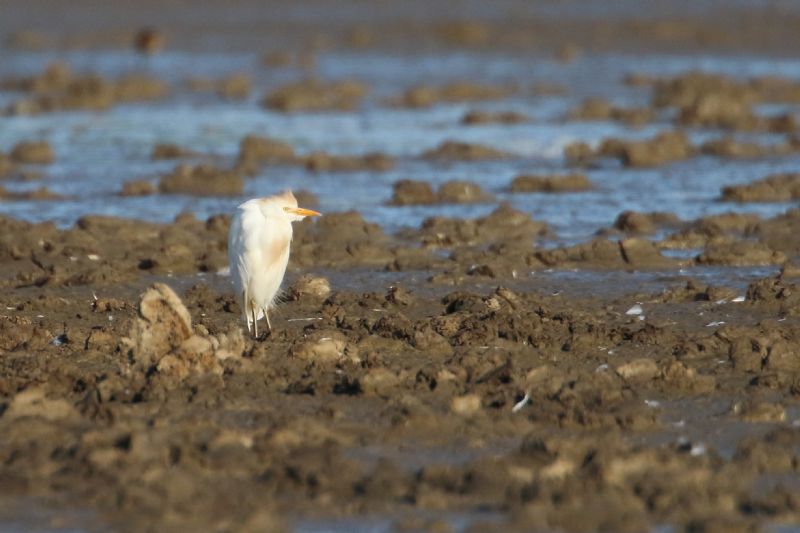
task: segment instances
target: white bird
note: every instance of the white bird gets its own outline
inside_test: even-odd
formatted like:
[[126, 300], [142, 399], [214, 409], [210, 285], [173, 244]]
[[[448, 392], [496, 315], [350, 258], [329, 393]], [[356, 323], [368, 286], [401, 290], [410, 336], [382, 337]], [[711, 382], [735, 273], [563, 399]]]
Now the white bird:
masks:
[[293, 231], [292, 222], [299, 221], [309, 216], [320, 216], [319, 212], [299, 207], [293, 193], [287, 190], [281, 194], [269, 197], [251, 199], [239, 205], [231, 220], [228, 241], [228, 254], [231, 274], [249, 332], [258, 337], [257, 320], [263, 316], [271, 330], [268, 313], [274, 302], [284, 276], [288, 262]]

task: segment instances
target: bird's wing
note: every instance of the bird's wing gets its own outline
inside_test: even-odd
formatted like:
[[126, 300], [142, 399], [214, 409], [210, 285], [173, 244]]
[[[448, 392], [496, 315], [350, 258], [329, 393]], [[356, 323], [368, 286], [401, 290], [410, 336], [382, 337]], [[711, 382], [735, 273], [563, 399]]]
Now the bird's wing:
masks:
[[243, 289], [247, 285], [248, 273], [249, 272], [246, 252], [247, 244], [243, 223], [245, 213], [244, 209], [240, 206], [233, 215], [229, 232], [228, 241], [228, 256], [230, 267], [230, 274], [237, 291], [237, 296], [240, 296]]

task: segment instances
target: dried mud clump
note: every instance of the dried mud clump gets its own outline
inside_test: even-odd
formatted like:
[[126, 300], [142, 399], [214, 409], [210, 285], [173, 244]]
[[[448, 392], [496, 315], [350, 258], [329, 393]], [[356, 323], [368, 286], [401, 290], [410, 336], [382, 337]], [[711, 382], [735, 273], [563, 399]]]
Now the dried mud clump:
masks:
[[292, 248], [292, 263], [299, 266], [310, 265], [336, 267], [359, 264], [372, 265], [386, 265], [394, 259], [393, 250], [387, 245], [389, 240], [379, 225], [365, 221], [358, 212], [351, 212], [326, 214], [313, 223], [309, 222], [295, 224]]
[[357, 107], [367, 92], [367, 87], [362, 83], [354, 80], [326, 83], [315, 80], [306, 80], [279, 87], [266, 95], [262, 100], [262, 105], [270, 109], [284, 112], [330, 110], [351, 110]]
[[784, 213], [770, 219], [763, 220], [755, 214], [728, 213], [701, 218], [682, 230], [669, 236], [658, 244], [663, 248], [676, 248], [680, 249], [705, 248], [705, 253], [697, 258], [704, 263], [743, 265], [781, 265], [800, 254], [800, 209], [789, 209]]
[[183, 164], [176, 167], [172, 172], [161, 177], [158, 186], [159, 192], [169, 194], [185, 194], [197, 196], [232, 196], [242, 194], [244, 187], [244, 181], [241, 175], [234, 170], [227, 170], [218, 168], [211, 165], [189, 165]]
[[439, 103], [470, 102], [503, 99], [513, 93], [512, 88], [492, 85], [485, 85], [467, 81], [449, 83], [440, 87], [422, 85], [409, 88], [400, 96], [390, 101], [391, 104], [398, 107], [419, 108], [429, 107]]
[[751, 234], [762, 220], [755, 214], [724, 213], [701, 218], [691, 223], [683, 229], [669, 236], [660, 243], [661, 247], [679, 249], [700, 248], [715, 240], [726, 240]]
[[791, 132], [796, 130], [796, 125], [792, 116], [787, 114], [768, 117], [757, 116], [752, 108], [756, 104], [766, 102], [797, 102], [800, 97], [800, 85], [792, 81], [761, 78], [741, 81], [724, 76], [699, 72], [693, 72], [676, 77], [657, 81], [654, 86], [653, 103], [659, 107], [671, 106], [678, 109], [678, 122], [685, 125], [742, 130], [754, 130], [778, 132]]
[[754, 305], [765, 306], [783, 315], [788, 315], [797, 316], [800, 312], [800, 285], [786, 281], [781, 276], [760, 279], [753, 282], [748, 286], [746, 300]]
[[501, 159], [511, 157], [509, 153], [490, 147], [478, 144], [452, 141], [445, 141], [435, 148], [427, 151], [422, 154], [422, 158], [437, 161], [475, 161], [482, 160]]
[[656, 115], [652, 109], [646, 108], [621, 108], [613, 105], [605, 99], [595, 98], [590, 98], [581, 103], [578, 107], [570, 111], [568, 115], [569, 120], [582, 121], [617, 121], [625, 123], [629, 125], [641, 125], [649, 123], [655, 119]]
[[635, 167], [652, 167], [665, 165], [690, 158], [694, 155], [694, 149], [685, 135], [678, 131], [660, 133], [653, 138], [636, 141], [631, 141], [614, 138], [606, 138], [595, 151], [588, 144], [581, 142], [573, 143], [565, 147], [564, 155], [566, 160], [571, 164], [585, 166], [591, 165], [597, 158], [617, 158], [624, 166]]
[[393, 186], [393, 192], [390, 204], [399, 206], [406, 205], [428, 205], [437, 203], [438, 199], [437, 195], [432, 186], [427, 181], [407, 180], [397, 181]]
[[288, 292], [289, 297], [294, 300], [308, 299], [321, 301], [328, 297], [332, 291], [330, 283], [326, 278], [317, 276], [307, 275], [302, 276], [289, 287]]
[[767, 220], [760, 221], [752, 227], [748, 228], [747, 234], [753, 236], [773, 250], [780, 251], [790, 258], [795, 258], [800, 257], [800, 209], [792, 208], [782, 214]]
[[442, 203], [479, 203], [491, 201], [493, 197], [484, 191], [476, 184], [468, 181], [460, 180], [452, 180], [444, 183], [439, 187], [438, 196]]
[[395, 163], [393, 158], [384, 154], [378, 153], [370, 153], [360, 156], [344, 156], [332, 155], [322, 151], [314, 152], [305, 157], [305, 167], [309, 170], [317, 172], [345, 172], [368, 171], [384, 172], [392, 169]]
[[461, 123], [465, 125], [498, 124], [519, 124], [531, 121], [531, 118], [522, 113], [514, 111], [489, 111], [473, 110], [466, 113], [461, 119]]
[[288, 164], [295, 163], [297, 159], [295, 154], [295, 150], [290, 144], [280, 140], [253, 135], [252, 134], [244, 137], [240, 142], [237, 163], [237, 167], [248, 174], [255, 174], [260, 167], [267, 164]]
[[93, 284], [101, 287], [136, 279], [142, 275], [177, 273], [194, 274], [201, 271], [215, 272], [227, 263], [226, 248], [227, 228], [217, 231], [214, 225], [185, 216], [173, 224], [164, 225], [100, 216], [88, 216], [79, 219], [73, 228], [60, 230], [51, 223], [32, 224], [0, 218], [0, 266], [7, 274], [3, 281], [3, 286], [18, 287], [55, 287]]
[[221, 79], [199, 78], [188, 78], [184, 83], [189, 90], [200, 93], [214, 93], [220, 97], [229, 100], [244, 100], [249, 96], [252, 85], [252, 79], [247, 73], [235, 73]]
[[628, 233], [645, 235], [655, 233], [658, 229], [666, 227], [674, 227], [680, 225], [680, 220], [674, 213], [664, 212], [643, 213], [632, 211], [625, 211], [618, 216], [613, 225], [614, 229]]
[[684, 160], [692, 156], [693, 150], [686, 136], [679, 132], [669, 132], [658, 135], [652, 139], [636, 142], [623, 143], [621, 154], [621, 160], [626, 166], [639, 167], [661, 166], [672, 162]]
[[26, 78], [3, 80], [0, 84], [4, 88], [28, 93], [28, 96], [10, 103], [6, 111], [11, 114], [34, 114], [59, 111], [84, 109], [93, 110], [105, 110], [118, 103], [160, 100], [170, 92], [168, 86], [160, 80], [144, 75], [129, 75], [112, 81], [95, 74], [75, 74], [65, 65], [57, 63], [47, 67], [41, 74]]
[[736, 159], [745, 159], [784, 155], [796, 152], [800, 147], [791, 138], [782, 143], [774, 144], [762, 144], [755, 142], [742, 141], [731, 137], [726, 136], [718, 139], [707, 141], [701, 145], [700, 152], [707, 155]]
[[393, 194], [389, 205], [427, 205], [443, 203], [476, 203], [492, 201], [492, 196], [484, 192], [478, 185], [471, 182], [457, 180], [443, 183], [435, 193], [429, 183], [423, 181], [407, 180], [401, 180], [393, 185]]
[[14, 164], [9, 156], [1, 152], [0, 153], [0, 179], [3, 179], [13, 174], [17, 166]]
[[723, 237], [709, 241], [705, 249], [696, 259], [697, 264], [706, 265], [754, 266], [783, 265], [788, 259], [783, 252], [774, 250], [762, 242], [747, 240], [739, 240]]
[[13, 162], [19, 164], [52, 164], [55, 160], [55, 153], [50, 144], [46, 141], [30, 141], [17, 143], [11, 150], [10, 157]]
[[244, 346], [241, 330], [237, 330], [238, 334], [215, 336], [209, 335], [203, 326], [193, 328], [190, 313], [181, 300], [169, 286], [157, 283], [145, 291], [139, 302], [138, 315], [134, 321], [128, 338], [122, 340], [122, 345], [128, 348], [135, 368], [153, 380], [155, 376], [164, 379], [169, 386], [175, 386], [180, 381], [185, 379], [191, 374], [211, 374], [220, 377], [223, 371], [222, 360], [241, 356]]
[[146, 196], [156, 194], [158, 190], [151, 181], [142, 179], [143, 180], [131, 180], [124, 183], [120, 195], [123, 196]]
[[662, 255], [655, 244], [645, 239], [632, 237], [615, 242], [605, 239], [598, 239], [568, 247], [538, 251], [534, 253], [534, 258], [546, 267], [572, 268], [588, 268], [604, 270], [611, 269], [671, 269], [680, 266], [680, 262]]
[[528, 214], [516, 210], [506, 203], [504, 203], [487, 216], [475, 219], [460, 220], [443, 217], [432, 217], [424, 221], [417, 235], [425, 245], [439, 247], [474, 245], [488, 242], [529, 241], [547, 234], [548, 230], [546, 223], [532, 220]]
[[514, 193], [531, 192], [558, 193], [565, 192], [575, 192], [591, 190], [594, 186], [589, 179], [583, 174], [571, 174], [567, 175], [521, 175], [514, 178], [510, 185], [509, 190]]
[[749, 184], [725, 187], [722, 191], [722, 199], [727, 201], [744, 202], [787, 202], [800, 199], [800, 174], [792, 173], [785, 174], [775, 174]]
[[158, 143], [153, 146], [151, 153], [151, 159], [156, 160], [162, 160], [177, 159], [195, 157], [199, 154], [191, 150], [172, 143]]
[[53, 200], [62, 200], [66, 197], [53, 192], [45, 187], [40, 187], [34, 190], [18, 192], [16, 191], [10, 191], [0, 185], [0, 199], [8, 201], [30, 201]]
[[216, 92], [220, 97], [232, 100], [242, 100], [247, 99], [251, 91], [252, 83], [251, 77], [245, 73], [234, 73], [220, 80], [215, 88]]

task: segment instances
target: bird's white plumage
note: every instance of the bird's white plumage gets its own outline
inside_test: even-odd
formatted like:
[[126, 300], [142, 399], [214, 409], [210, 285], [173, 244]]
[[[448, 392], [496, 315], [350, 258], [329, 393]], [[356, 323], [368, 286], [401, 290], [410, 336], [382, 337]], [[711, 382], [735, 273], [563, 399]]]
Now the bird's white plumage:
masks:
[[288, 264], [292, 234], [292, 222], [303, 219], [306, 215], [296, 213], [296, 211], [318, 214], [316, 212], [298, 209], [296, 199], [289, 191], [277, 196], [249, 200], [238, 206], [232, 218], [228, 238], [228, 252], [231, 276], [249, 330], [253, 327], [257, 333], [257, 320], [263, 316], [269, 325], [268, 311], [274, 303]]

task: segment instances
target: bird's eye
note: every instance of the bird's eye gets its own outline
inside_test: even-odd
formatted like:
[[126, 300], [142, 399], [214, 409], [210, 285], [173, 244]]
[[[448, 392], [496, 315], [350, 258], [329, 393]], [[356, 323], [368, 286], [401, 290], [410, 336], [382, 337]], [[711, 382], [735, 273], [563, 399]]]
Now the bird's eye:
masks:
[[284, 207], [282, 208], [284, 212], [291, 212], [289, 211], [293, 208], [289, 207]]

